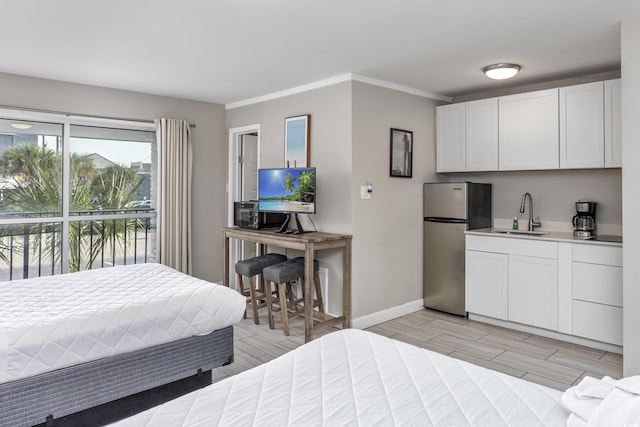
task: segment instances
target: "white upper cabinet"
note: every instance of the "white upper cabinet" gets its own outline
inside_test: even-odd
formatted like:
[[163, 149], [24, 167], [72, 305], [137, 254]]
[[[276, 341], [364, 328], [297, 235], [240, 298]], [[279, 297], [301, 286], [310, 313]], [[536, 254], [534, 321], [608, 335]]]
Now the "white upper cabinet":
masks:
[[466, 171], [494, 171], [498, 170], [498, 98], [490, 98], [466, 103], [466, 126], [465, 130], [466, 146]]
[[622, 167], [621, 144], [621, 79], [610, 80], [484, 99], [436, 107], [436, 120], [437, 172], [539, 170]]
[[559, 128], [558, 105], [558, 89], [550, 89], [500, 97], [499, 102], [499, 170], [524, 170], [557, 169], [559, 165]]
[[604, 136], [604, 83], [600, 81], [592, 83], [563, 87], [559, 89], [560, 121], [560, 168], [603, 168], [605, 163]]
[[609, 80], [604, 82], [604, 142], [605, 146], [604, 155], [604, 161], [605, 167], [622, 167], [621, 144], [621, 79]]
[[436, 157], [437, 159], [436, 172], [458, 172], [465, 171], [465, 103], [461, 103], [436, 107]]

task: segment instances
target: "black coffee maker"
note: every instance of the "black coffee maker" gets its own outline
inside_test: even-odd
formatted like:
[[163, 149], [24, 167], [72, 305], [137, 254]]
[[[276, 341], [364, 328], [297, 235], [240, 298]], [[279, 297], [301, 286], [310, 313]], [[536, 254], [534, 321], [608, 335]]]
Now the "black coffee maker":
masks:
[[596, 208], [597, 202], [589, 201], [578, 200], [575, 204], [577, 214], [573, 217], [574, 235], [576, 237], [585, 239], [589, 239], [595, 236], [595, 232], [596, 226], [595, 222]]

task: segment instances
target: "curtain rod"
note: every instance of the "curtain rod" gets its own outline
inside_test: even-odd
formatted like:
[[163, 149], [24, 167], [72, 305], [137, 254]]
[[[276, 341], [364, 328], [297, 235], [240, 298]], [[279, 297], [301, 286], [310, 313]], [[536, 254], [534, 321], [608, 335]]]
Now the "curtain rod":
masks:
[[[118, 117], [99, 115], [93, 115], [81, 113], [74, 113], [62, 111], [31, 108], [12, 106], [0, 105], [0, 108], [5, 109], [9, 109], [21, 111], [42, 113], [63, 115], [68, 117], [71, 116], [102, 119], [112, 120], [127, 121], [143, 123], [154, 123], [154, 120], [146, 119], [135, 119]], [[188, 125], [192, 128], [196, 128], [196, 125], [191, 123]]]

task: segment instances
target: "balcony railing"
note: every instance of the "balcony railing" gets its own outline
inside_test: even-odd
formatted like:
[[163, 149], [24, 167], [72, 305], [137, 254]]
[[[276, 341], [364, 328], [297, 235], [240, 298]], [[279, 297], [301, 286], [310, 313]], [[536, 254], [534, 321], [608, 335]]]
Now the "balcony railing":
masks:
[[[144, 263], [153, 261], [155, 236], [155, 218], [147, 214], [154, 212], [149, 210], [136, 210], [132, 212], [126, 211], [127, 217], [101, 218], [97, 215], [95, 219], [87, 219], [88, 212], [79, 213], [85, 218], [78, 220], [70, 220], [67, 243], [63, 245], [62, 222], [39, 222], [0, 225], [0, 281], [53, 275], [62, 273], [63, 258], [67, 259], [68, 271], [79, 271], [117, 265]], [[64, 249], [68, 250], [66, 257], [61, 256]], [[135, 215], [144, 212], [148, 215], [142, 216]], [[125, 212], [119, 211], [112, 213], [121, 214]]]

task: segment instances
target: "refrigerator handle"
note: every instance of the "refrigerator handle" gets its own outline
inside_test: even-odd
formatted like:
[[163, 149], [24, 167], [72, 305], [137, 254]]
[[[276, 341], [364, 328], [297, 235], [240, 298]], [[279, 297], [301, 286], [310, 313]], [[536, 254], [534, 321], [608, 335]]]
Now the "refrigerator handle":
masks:
[[452, 218], [430, 217], [424, 217], [424, 221], [432, 222], [445, 223], [456, 223], [461, 224], [467, 223], [471, 222], [467, 219]]

